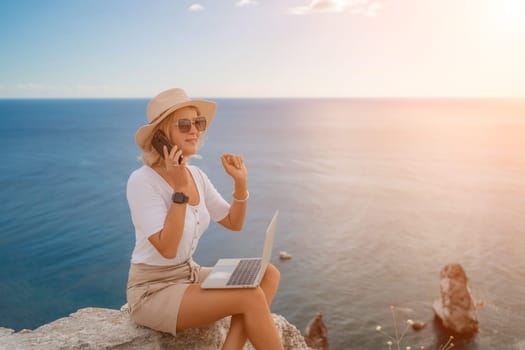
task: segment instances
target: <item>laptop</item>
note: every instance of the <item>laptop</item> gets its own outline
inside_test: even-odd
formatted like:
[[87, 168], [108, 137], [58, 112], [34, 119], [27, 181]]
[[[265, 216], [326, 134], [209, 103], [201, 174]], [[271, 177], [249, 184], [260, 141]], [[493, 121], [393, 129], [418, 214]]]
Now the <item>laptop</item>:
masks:
[[206, 289], [239, 288], [256, 288], [260, 283], [270, 260], [278, 215], [278, 211], [276, 211], [267, 229], [265, 239], [262, 258], [255, 258], [219, 259], [212, 270], [201, 284], [201, 288]]

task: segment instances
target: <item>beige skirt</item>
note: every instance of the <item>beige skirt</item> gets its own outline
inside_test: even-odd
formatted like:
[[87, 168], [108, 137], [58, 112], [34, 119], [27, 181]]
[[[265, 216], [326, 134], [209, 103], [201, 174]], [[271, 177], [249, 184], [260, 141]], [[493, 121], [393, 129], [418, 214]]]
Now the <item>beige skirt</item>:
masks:
[[127, 287], [127, 301], [130, 308], [130, 314], [132, 319], [139, 324], [159, 331], [166, 332], [176, 335], [177, 318], [180, 305], [185, 292], [190, 285], [200, 283], [212, 269], [210, 268], [202, 268], [191, 259], [181, 264], [169, 266], [158, 266], [143, 264], [135, 264], [131, 263], [129, 273]]

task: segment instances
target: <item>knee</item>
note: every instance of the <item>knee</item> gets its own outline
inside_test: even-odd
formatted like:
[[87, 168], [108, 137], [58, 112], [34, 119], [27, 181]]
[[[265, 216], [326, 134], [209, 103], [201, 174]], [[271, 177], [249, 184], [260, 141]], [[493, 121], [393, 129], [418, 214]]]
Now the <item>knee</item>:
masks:
[[264, 278], [272, 285], [276, 287], [279, 285], [280, 277], [280, 272], [273, 264], [269, 264], [267, 267]]
[[257, 305], [266, 305], [266, 298], [263, 290], [260, 287], [245, 289], [241, 291], [241, 297], [239, 301], [242, 303], [245, 309], [251, 309]]

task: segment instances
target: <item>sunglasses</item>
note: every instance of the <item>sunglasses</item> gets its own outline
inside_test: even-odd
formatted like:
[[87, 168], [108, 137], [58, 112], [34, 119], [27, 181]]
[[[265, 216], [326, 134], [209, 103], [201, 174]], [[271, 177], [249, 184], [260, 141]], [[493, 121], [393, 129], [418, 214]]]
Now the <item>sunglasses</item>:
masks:
[[205, 131], [207, 126], [207, 121], [206, 117], [202, 116], [199, 116], [192, 120], [185, 118], [179, 119], [176, 123], [180, 132], [183, 133], [189, 133], [191, 129], [191, 127], [194, 123], [196, 129], [201, 132]]

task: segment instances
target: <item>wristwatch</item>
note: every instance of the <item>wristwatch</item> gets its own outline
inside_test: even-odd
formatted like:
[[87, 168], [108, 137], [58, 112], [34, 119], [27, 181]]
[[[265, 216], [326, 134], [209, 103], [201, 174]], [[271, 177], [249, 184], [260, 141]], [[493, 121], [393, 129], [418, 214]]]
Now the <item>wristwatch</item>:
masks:
[[172, 196], [172, 199], [173, 203], [183, 204], [188, 202], [189, 201], [189, 197], [182, 192], [174, 192]]

